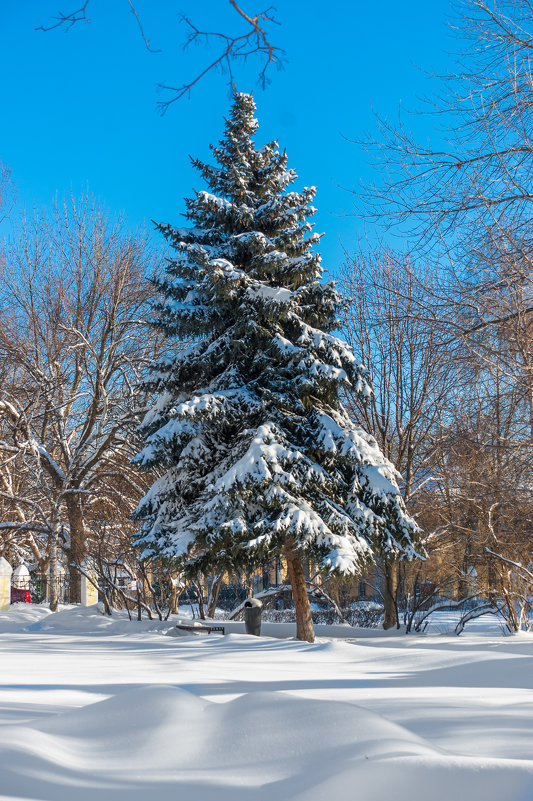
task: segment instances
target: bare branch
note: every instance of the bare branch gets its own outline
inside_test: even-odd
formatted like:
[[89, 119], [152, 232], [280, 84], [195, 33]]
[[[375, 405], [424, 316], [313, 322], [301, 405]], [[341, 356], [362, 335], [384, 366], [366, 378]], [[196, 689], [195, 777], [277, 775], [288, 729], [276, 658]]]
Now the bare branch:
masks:
[[48, 26], [40, 25], [33, 30], [40, 30], [45, 32], [64, 26], [67, 31], [71, 28], [78, 22], [83, 21], [88, 22], [90, 21], [87, 16], [87, 7], [90, 0], [86, 0], [80, 8], [66, 14], [59, 11], [58, 16], [54, 18], [56, 22]]
[[[184, 48], [195, 42], [203, 41], [207, 44], [221, 45], [221, 50], [194, 78], [179, 87], [159, 83], [159, 88], [172, 94], [169, 99], [158, 102], [159, 111], [164, 114], [173, 103], [191, 92], [201, 79], [214, 70], [221, 68], [228, 73], [230, 87], [235, 88], [232, 67], [235, 62], [245, 63], [251, 56], [258, 56], [262, 63], [258, 76], [259, 83], [264, 88], [269, 83], [268, 70], [271, 65], [281, 66], [283, 62], [283, 51], [271, 42], [267, 26], [278, 23], [274, 17], [274, 7], [269, 7], [257, 14], [249, 15], [236, 0], [227, 0], [241, 23], [245, 23], [246, 28], [243, 33], [236, 34], [202, 29], [193, 23], [189, 17], [183, 15], [180, 20], [188, 27], [188, 33]], [[90, 0], [86, 0], [81, 7], [67, 13], [59, 12], [50, 25], [41, 25], [34, 30], [49, 31], [62, 27], [66, 32], [79, 22], [89, 22], [87, 11]], [[162, 51], [153, 48], [145, 32], [143, 23], [133, 0], [127, 0], [130, 11], [135, 18], [140, 35], [147, 50], [152, 53], [158, 53]]]
[[150, 45], [149, 41], [146, 36], [144, 30], [141, 20], [132, 0], [128, 0], [131, 11], [135, 18], [139, 28], [140, 33], [146, 48], [149, 52], [156, 53], [162, 52], [160, 49], [153, 49]]
[[158, 103], [160, 111], [163, 115], [172, 104], [184, 96], [189, 94], [193, 87], [206, 75], [218, 67], [225, 67], [228, 73], [230, 86], [235, 89], [232, 71], [232, 62], [239, 60], [244, 62], [252, 55], [256, 54], [262, 57], [264, 62], [259, 74], [259, 81], [263, 88], [268, 84], [267, 71], [271, 64], [281, 65], [283, 58], [283, 51], [272, 44], [267, 34], [265, 24], [270, 23], [278, 24], [273, 15], [273, 6], [252, 17], [246, 14], [235, 0], [229, 0], [230, 4], [241, 18], [250, 26], [248, 31], [238, 36], [226, 34], [216, 31], [200, 30], [188, 17], [182, 16], [182, 22], [188, 26], [189, 32], [185, 48], [202, 39], [207, 43], [214, 41], [222, 43], [222, 49], [218, 56], [190, 81], [182, 86], [176, 87], [160, 84], [160, 88], [172, 92], [174, 96], [170, 99]]

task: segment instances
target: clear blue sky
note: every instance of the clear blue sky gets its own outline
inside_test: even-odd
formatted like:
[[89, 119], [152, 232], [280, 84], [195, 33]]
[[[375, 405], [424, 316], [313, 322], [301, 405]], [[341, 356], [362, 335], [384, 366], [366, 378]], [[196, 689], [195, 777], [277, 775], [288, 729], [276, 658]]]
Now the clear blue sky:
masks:
[[[0, 159], [10, 166], [18, 189], [19, 207], [49, 204], [55, 196], [87, 188], [112, 211], [123, 211], [131, 227], [154, 219], [183, 225], [184, 197], [204, 185], [189, 164], [188, 154], [209, 159], [208, 145], [219, 140], [230, 99], [224, 77], [211, 74], [194, 89], [190, 98], [177, 101], [162, 118], [156, 111], [158, 81], [179, 86], [209, 62], [215, 51], [198, 48], [182, 52], [186, 29], [177, 22], [179, 11], [188, 14], [194, 22], [214, 30], [235, 30], [234, 14], [226, 0], [140, 0], [135, 4], [152, 45], [163, 50], [153, 55], [145, 49], [126, 0], [91, 0], [89, 7], [90, 24], [79, 23], [67, 33], [60, 29], [44, 33], [33, 29], [55, 16], [59, 5], [64, 13], [80, 6], [75, 0], [3, 0], [0, 4], [0, 54], [2, 81], [2, 117], [0, 129]], [[343, 255], [341, 242], [349, 249], [365, 232], [363, 224], [351, 215], [354, 198], [340, 187], [352, 187], [370, 175], [364, 152], [344, 138], [357, 138], [374, 125], [373, 110], [393, 118], [401, 107], [416, 108], [433, 85], [422, 70], [442, 72], [451, 65], [455, 44], [448, 31], [450, 0], [333, 0], [279, 0], [276, 16], [281, 26], [272, 28], [272, 41], [287, 52], [286, 69], [269, 73], [273, 83], [264, 91], [256, 87], [257, 63], [235, 73], [240, 91], [253, 90], [258, 104], [259, 143], [277, 138], [299, 176], [299, 185], [317, 185], [317, 230], [327, 233], [320, 244], [325, 266], [334, 273]], [[243, 0], [242, 5], [249, 13], [263, 9], [262, 0]], [[431, 124], [417, 119], [418, 127]]]

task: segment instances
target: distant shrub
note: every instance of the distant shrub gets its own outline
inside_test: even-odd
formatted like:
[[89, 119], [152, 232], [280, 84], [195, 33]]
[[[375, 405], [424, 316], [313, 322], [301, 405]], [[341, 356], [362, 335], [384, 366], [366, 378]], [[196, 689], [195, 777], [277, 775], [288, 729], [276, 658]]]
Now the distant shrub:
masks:
[[[372, 602], [362, 602], [341, 610], [345, 620], [341, 620], [334, 610], [329, 608], [312, 610], [313, 623], [318, 624], [332, 625], [347, 622], [354, 627], [369, 628], [377, 628], [383, 623], [383, 608], [379, 605]], [[273, 609], [263, 610], [262, 620], [266, 622], [276, 622], [291, 623], [296, 621], [294, 609], [277, 610]]]

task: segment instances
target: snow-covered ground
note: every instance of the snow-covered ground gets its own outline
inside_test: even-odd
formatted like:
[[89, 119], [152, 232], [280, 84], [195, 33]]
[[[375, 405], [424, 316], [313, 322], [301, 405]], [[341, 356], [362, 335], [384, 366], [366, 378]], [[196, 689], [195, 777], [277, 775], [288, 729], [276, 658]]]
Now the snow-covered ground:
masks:
[[[52, 616], [44, 607], [19, 605], [0, 615], [0, 798], [4, 801], [87, 801], [91, 799], [215, 801], [297, 801], [386, 801], [533, 801], [533, 635], [501, 636], [499, 623], [489, 618], [458, 637], [430, 633], [423, 636], [397, 636], [335, 627], [311, 646], [288, 639], [246, 637], [235, 623], [227, 636], [167, 636], [172, 623], [110, 619], [93, 609], [68, 608]], [[269, 624], [267, 634], [290, 634], [283, 625]]]

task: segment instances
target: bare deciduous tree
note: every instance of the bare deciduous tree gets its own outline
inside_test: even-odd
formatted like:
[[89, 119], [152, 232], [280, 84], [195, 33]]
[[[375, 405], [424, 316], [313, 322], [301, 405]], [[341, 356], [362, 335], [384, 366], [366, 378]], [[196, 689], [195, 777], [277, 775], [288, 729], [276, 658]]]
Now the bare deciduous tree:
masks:
[[[437, 307], [444, 343], [453, 348], [458, 381], [443, 422], [436, 508], [458, 574], [475, 568], [483, 590], [511, 598], [514, 573], [500, 569], [504, 558], [523, 565], [528, 557], [524, 545], [531, 518], [529, 500], [533, 396], [532, 264], [533, 242], [531, 235], [533, 144], [531, 137], [533, 110], [531, 54], [533, 50], [533, 4], [528, 0], [467, 0], [457, 5], [456, 33], [465, 45], [453, 71], [441, 82], [441, 92], [428, 110], [440, 122], [436, 146], [424, 146], [401, 124], [380, 123], [380, 134], [368, 143], [383, 174], [366, 193], [367, 213], [389, 224], [400, 223], [425, 244], [435, 245], [434, 254], [444, 256], [440, 268], [441, 281], [425, 316], [434, 320]], [[500, 556], [500, 565], [487, 556], [487, 546]]]
[[531, 180], [533, 159], [533, 141], [531, 137], [533, 110], [531, 54], [533, 50], [533, 4], [528, 0], [467, 0], [456, 5], [457, 16], [451, 25], [464, 45], [454, 70], [443, 78], [440, 91], [426, 111], [440, 122], [435, 134], [437, 146], [423, 145], [402, 122], [395, 126], [386, 119], [379, 120], [379, 134], [365, 143], [374, 154], [382, 177], [366, 193], [367, 211], [378, 218], [406, 222], [425, 237], [434, 240], [445, 236], [450, 240], [464, 239], [466, 229], [477, 242], [477, 232], [493, 228], [509, 229], [509, 221], [513, 221], [515, 230], [529, 221], [533, 187]]
[[[12, 518], [2, 523], [5, 530], [46, 534], [49, 548], [63, 547], [71, 567], [71, 594], [74, 601], [79, 594], [78, 569], [86, 555], [91, 523], [102, 517], [126, 519], [141, 491], [138, 474], [129, 468], [132, 435], [143, 400], [136, 386], [140, 372], [153, 356], [157, 338], [146, 330], [146, 302], [151, 290], [144, 276], [147, 265], [154, 266], [154, 255], [145, 238], [126, 234], [119, 223], [112, 223], [87, 197], [80, 201], [57, 209], [52, 219], [40, 217], [24, 224], [21, 234], [4, 255], [1, 298], [0, 353], [13, 372], [11, 383], [3, 385], [0, 407], [5, 438], [2, 444], [2, 499], [11, 508]], [[9, 484], [10, 460], [18, 460], [24, 480], [20, 490]]]
[[[365, 403], [356, 397], [350, 399], [351, 413], [357, 421], [374, 435], [386, 456], [395, 466], [402, 478], [402, 490], [407, 506], [424, 528], [430, 522], [432, 506], [424, 489], [435, 481], [436, 458], [439, 429], [448, 396], [456, 378], [452, 366], [449, 349], [443, 346], [440, 322], [427, 314], [428, 305], [432, 302], [439, 277], [433, 269], [416, 267], [407, 257], [385, 250], [374, 253], [358, 253], [348, 258], [342, 272], [342, 286], [345, 299], [344, 314], [344, 332], [355, 352], [369, 371], [373, 394]], [[382, 566], [384, 575], [385, 628], [398, 624], [396, 599], [398, 586], [398, 565], [385, 560]]]
[[2, 222], [11, 212], [15, 203], [16, 197], [16, 190], [12, 179], [11, 172], [8, 166], [0, 161], [0, 222]]

